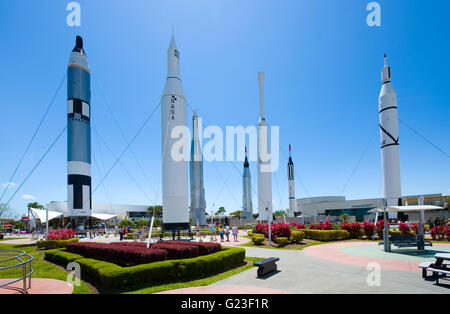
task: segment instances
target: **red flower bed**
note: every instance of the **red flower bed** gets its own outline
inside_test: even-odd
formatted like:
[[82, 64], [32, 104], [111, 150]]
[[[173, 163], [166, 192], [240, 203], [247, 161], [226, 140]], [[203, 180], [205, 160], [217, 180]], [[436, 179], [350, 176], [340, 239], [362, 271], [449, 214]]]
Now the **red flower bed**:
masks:
[[63, 229], [53, 230], [49, 231], [47, 238], [47, 240], [66, 240], [74, 238], [76, 235], [76, 234], [73, 230], [69, 228], [70, 229]]
[[162, 243], [171, 244], [186, 245], [197, 246], [199, 251], [200, 256], [204, 255], [208, 255], [222, 250], [220, 243], [201, 242], [197, 242], [179, 241], [174, 240], [172, 241], [165, 241]]
[[318, 224], [313, 224], [309, 225], [308, 229], [319, 230], [333, 230], [333, 226], [329, 221], [329, 220], [324, 221], [326, 222], [322, 222]]
[[343, 222], [340, 227], [340, 229], [347, 230], [350, 234], [351, 238], [360, 238], [361, 235], [360, 230], [362, 229], [361, 225], [357, 222], [353, 222], [352, 224], [346, 223], [348, 222]]
[[369, 238], [369, 239], [373, 237], [375, 229], [375, 224], [366, 220], [365, 220], [362, 227], [364, 230], [367, 238]]
[[66, 245], [67, 251], [73, 253], [81, 255], [87, 258], [91, 258], [111, 262], [123, 266], [131, 266], [165, 260], [168, 259], [168, 252], [165, 250], [153, 248], [148, 249], [144, 246], [132, 245], [127, 246], [123, 245], [112, 245], [104, 243], [70, 243]]
[[306, 228], [305, 224], [300, 224], [295, 222], [291, 222], [289, 226], [291, 226], [297, 229], [306, 229]]
[[168, 259], [181, 259], [198, 257], [199, 255], [199, 250], [198, 246], [190, 245], [178, 244], [174, 244], [162, 242], [161, 242], [156, 243], [151, 245], [151, 249], [161, 249], [167, 251], [168, 255]]

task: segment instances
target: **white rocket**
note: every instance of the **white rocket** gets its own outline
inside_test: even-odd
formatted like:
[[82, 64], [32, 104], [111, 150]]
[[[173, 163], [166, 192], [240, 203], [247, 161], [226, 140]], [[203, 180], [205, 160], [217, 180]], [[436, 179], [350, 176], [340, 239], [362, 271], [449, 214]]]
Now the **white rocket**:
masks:
[[[172, 153], [172, 148], [179, 138], [172, 138], [172, 131], [177, 127], [183, 127], [187, 131], [187, 117], [186, 113], [187, 109], [185, 95], [180, 77], [179, 64], [179, 52], [176, 45], [173, 33], [168, 50], [168, 70], [166, 82], [163, 93], [161, 103], [162, 165], [162, 192], [163, 214], [163, 229], [168, 231], [189, 229], [189, 204], [188, 181], [188, 158], [180, 158], [175, 149]], [[184, 148], [189, 147], [189, 143], [185, 143]]]
[[268, 126], [264, 114], [264, 72], [258, 72], [258, 76], [260, 93], [260, 117], [258, 125], [258, 215], [259, 213], [258, 220], [267, 221], [269, 218], [271, 222], [273, 217], [272, 210], [272, 177], [271, 160], [269, 150]]
[[253, 217], [252, 193], [251, 184], [251, 177], [247, 155], [247, 149], [245, 146], [245, 157], [243, 175], [243, 218], [246, 219], [252, 219]]
[[294, 212], [296, 211], [295, 204], [295, 196], [294, 175], [294, 164], [292, 160], [291, 153], [291, 146], [289, 143], [289, 153], [288, 172], [288, 178], [289, 198], [289, 210], [287, 214], [288, 217], [295, 217]]
[[391, 82], [391, 77], [390, 68], [387, 64], [386, 55], [384, 57], [384, 67], [382, 70], [382, 87], [379, 98], [379, 112], [380, 134], [382, 161], [382, 170], [383, 196], [386, 201], [388, 206], [394, 206], [401, 205], [401, 187], [400, 170], [399, 147], [398, 117], [397, 104], [397, 97]]
[[191, 198], [190, 215], [195, 225], [198, 222], [202, 226], [206, 225], [205, 208], [206, 210], [205, 192], [203, 182], [203, 164], [201, 146], [199, 135], [199, 121], [196, 110], [194, 110], [193, 119], [193, 134], [191, 144], [190, 174], [190, 194]]

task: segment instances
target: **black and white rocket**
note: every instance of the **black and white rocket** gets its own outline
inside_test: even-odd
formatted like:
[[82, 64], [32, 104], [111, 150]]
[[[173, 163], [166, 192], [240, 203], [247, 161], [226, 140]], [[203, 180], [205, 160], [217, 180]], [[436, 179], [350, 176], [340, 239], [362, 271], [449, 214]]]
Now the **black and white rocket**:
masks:
[[265, 118], [264, 109], [264, 72], [258, 72], [258, 76], [260, 95], [260, 118], [258, 124], [258, 202], [258, 220], [264, 221], [273, 220], [272, 188], [272, 170], [271, 159], [269, 147], [268, 125]]
[[292, 160], [291, 153], [291, 146], [289, 143], [289, 159], [287, 167], [288, 173], [288, 178], [289, 198], [289, 209], [287, 213], [287, 217], [295, 217], [294, 212], [296, 211], [295, 200], [295, 195], [294, 174], [294, 164]]
[[382, 170], [383, 196], [388, 206], [394, 206], [401, 205], [401, 187], [400, 170], [399, 147], [398, 115], [397, 104], [397, 97], [391, 82], [391, 72], [386, 60], [386, 54], [384, 57], [384, 66], [382, 70], [382, 86], [379, 98], [379, 112], [380, 134], [382, 162]]
[[67, 202], [68, 213], [70, 217], [91, 216], [92, 207], [91, 190], [91, 134], [90, 121], [91, 117], [90, 104], [91, 95], [90, 84], [90, 72], [87, 57], [83, 47], [83, 40], [80, 36], [76, 36], [76, 44], [70, 56], [67, 73], [67, 79], [68, 83], [67, 88], [68, 119], [67, 136], [67, 171], [68, 175]]
[[243, 172], [243, 218], [246, 219], [252, 219], [253, 217], [252, 195], [251, 182], [251, 176], [250, 172], [248, 159], [247, 154], [247, 148], [245, 148], [245, 158]]
[[193, 131], [191, 145], [190, 174], [190, 194], [191, 198], [190, 215], [195, 225], [198, 223], [203, 226], [206, 225], [206, 218], [205, 214], [206, 206], [205, 193], [203, 181], [203, 163], [201, 145], [199, 134], [199, 119], [196, 110], [194, 110], [193, 119]]
[[[163, 214], [163, 229], [168, 231], [183, 230], [189, 230], [189, 197], [188, 176], [189, 142], [186, 136], [186, 143], [183, 143], [183, 147], [187, 148], [187, 157], [180, 156], [178, 150], [173, 148], [179, 143], [179, 134], [173, 134], [179, 131], [188, 130], [187, 125], [187, 104], [180, 76], [180, 56], [173, 33], [168, 50], [168, 69], [166, 81], [161, 102], [162, 170], [162, 192]], [[183, 150], [182, 154], [186, 154]]]

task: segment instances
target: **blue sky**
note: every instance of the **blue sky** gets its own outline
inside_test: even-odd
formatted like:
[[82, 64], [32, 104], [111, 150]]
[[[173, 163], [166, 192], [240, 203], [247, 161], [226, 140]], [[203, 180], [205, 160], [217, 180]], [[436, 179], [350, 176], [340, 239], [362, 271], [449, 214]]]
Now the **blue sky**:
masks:
[[[445, 151], [450, 152], [450, 109], [448, 96], [450, 65], [450, 44], [448, 40], [448, 15], [450, 4], [447, 0], [425, 1], [381, 1], [381, 27], [368, 27], [366, 21], [368, 0], [319, 0], [311, 1], [289, 0], [245, 0], [91, 1], [81, 0], [81, 27], [67, 27], [67, 1], [39, 1], [9, 0], [0, 2], [0, 24], [2, 43], [0, 57], [2, 61], [0, 115], [0, 141], [2, 148], [0, 167], [0, 184], [7, 182], [63, 76], [77, 34], [83, 35], [92, 75], [92, 125], [115, 154], [119, 155], [126, 145], [110, 114], [100, 93], [101, 88], [128, 139], [132, 138], [147, 116], [160, 101], [167, 69], [166, 55], [173, 24], [181, 58], [181, 73], [188, 102], [202, 116], [204, 126], [256, 125], [259, 112], [257, 71], [265, 70], [266, 114], [269, 123], [280, 127], [280, 166], [273, 178], [274, 209], [288, 207], [286, 157], [288, 143], [292, 144], [296, 179], [296, 197], [340, 195], [358, 159], [374, 133], [367, 151], [343, 194], [349, 199], [381, 197], [381, 163], [378, 127], [378, 97], [381, 85], [380, 74], [385, 52], [392, 69], [392, 81], [399, 99], [399, 117]], [[141, 170], [131, 152], [125, 153], [122, 162], [139, 187], [118, 164], [94, 194], [94, 202], [152, 204], [161, 202], [160, 110], [131, 146], [145, 173]], [[400, 151], [403, 194], [449, 193], [450, 160], [400, 123]], [[23, 214], [29, 200], [45, 204], [53, 200], [66, 200], [66, 137], [65, 133], [12, 201], [11, 206], [16, 214]], [[239, 172], [228, 162], [205, 163], [205, 184], [208, 213], [223, 205], [228, 210], [238, 210], [242, 205], [242, 164], [236, 163]], [[18, 186], [67, 122], [65, 83], [13, 182]], [[93, 188], [115, 160], [93, 130]], [[256, 163], [251, 163], [253, 186], [256, 192]], [[9, 189], [2, 203], [11, 196], [17, 186]], [[258, 195], [253, 194], [255, 213]], [[191, 125], [191, 111], [187, 121]]]

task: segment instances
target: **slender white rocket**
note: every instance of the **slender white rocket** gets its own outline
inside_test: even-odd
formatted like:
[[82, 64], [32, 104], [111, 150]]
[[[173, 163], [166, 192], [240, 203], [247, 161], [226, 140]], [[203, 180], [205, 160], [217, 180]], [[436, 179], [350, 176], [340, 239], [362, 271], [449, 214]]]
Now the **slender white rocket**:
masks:
[[382, 70], [382, 86], [379, 98], [379, 114], [382, 168], [383, 196], [388, 206], [392, 206], [401, 205], [401, 186], [400, 169], [399, 146], [398, 118], [397, 103], [397, 97], [391, 82], [391, 73], [390, 68], [387, 64], [386, 55], [384, 57], [384, 66]]
[[[164, 230], [185, 230], [189, 229], [189, 206], [188, 183], [188, 165], [187, 158], [180, 158], [179, 151], [173, 148], [175, 143], [180, 141], [178, 130], [187, 129], [186, 102], [185, 96], [180, 76], [179, 57], [179, 52], [175, 40], [173, 33], [168, 50], [168, 70], [166, 82], [161, 102], [162, 168], [162, 192], [163, 214], [163, 226]], [[189, 147], [189, 141], [183, 147], [185, 148]]]
[[295, 206], [295, 195], [294, 174], [294, 164], [292, 160], [291, 153], [291, 146], [289, 143], [289, 160], [287, 168], [288, 168], [288, 177], [289, 197], [289, 210], [287, 214], [288, 217], [295, 217], [294, 212], [296, 211]]
[[272, 186], [271, 157], [269, 153], [269, 149], [268, 126], [265, 118], [264, 109], [264, 72], [258, 72], [259, 87], [260, 95], [260, 117], [258, 125], [258, 215], [259, 213], [258, 220], [267, 221], [269, 218], [271, 222], [273, 217], [272, 210]]
[[245, 157], [243, 175], [243, 218], [246, 219], [252, 219], [253, 217], [252, 193], [251, 184], [251, 176], [250, 172], [248, 159], [247, 154], [247, 149], [245, 146]]

